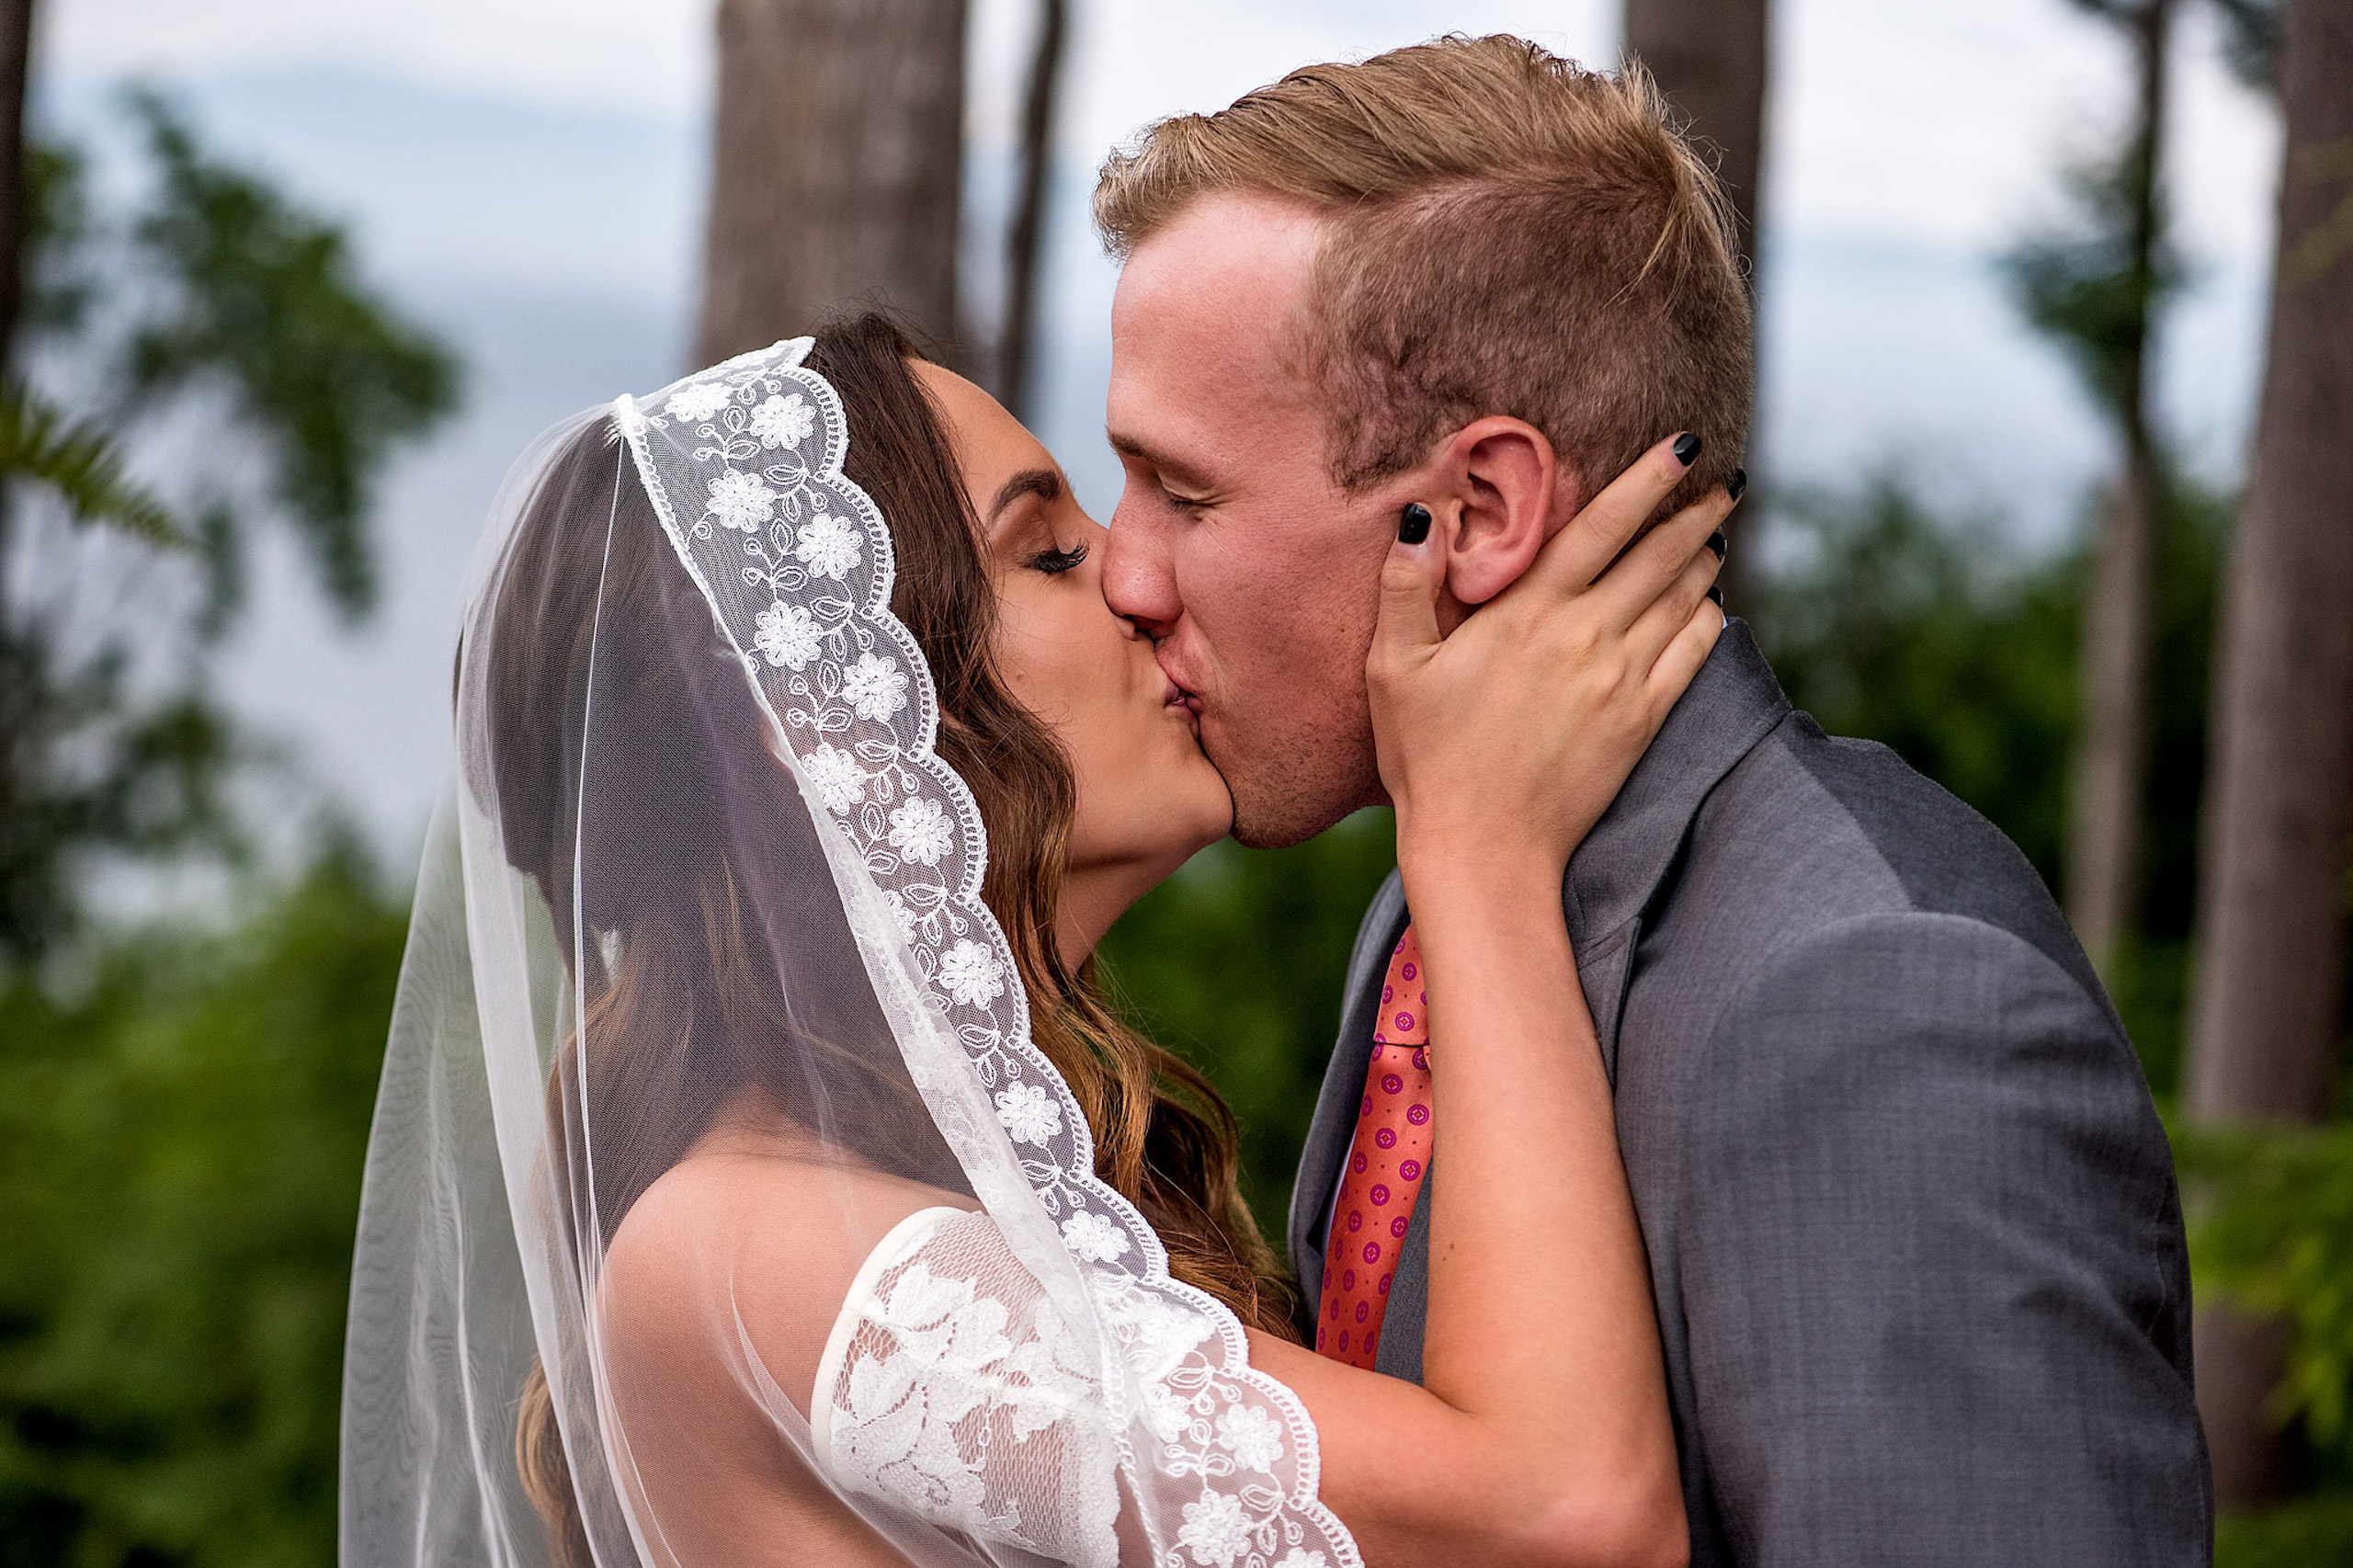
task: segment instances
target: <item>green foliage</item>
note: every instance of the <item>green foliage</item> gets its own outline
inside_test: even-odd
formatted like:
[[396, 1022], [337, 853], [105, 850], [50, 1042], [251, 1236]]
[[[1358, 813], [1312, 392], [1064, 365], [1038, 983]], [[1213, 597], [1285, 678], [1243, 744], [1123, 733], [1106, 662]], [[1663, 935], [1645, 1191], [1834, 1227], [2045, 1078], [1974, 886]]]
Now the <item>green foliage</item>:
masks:
[[89, 196], [86, 159], [78, 147], [30, 141], [25, 149], [28, 210], [22, 320], [15, 325], [55, 335], [83, 327], [99, 287], [94, 266], [105, 233]]
[[1100, 949], [1109, 984], [1139, 1028], [1209, 1073], [1235, 1112], [1242, 1130], [1245, 1194], [1263, 1228], [1279, 1243], [1298, 1159], [1337, 1028], [1344, 982], [1358, 922], [1394, 862], [1393, 821], [1386, 811], [1361, 812], [1313, 841], [1282, 850], [1248, 850], [1228, 841], [1206, 852], [1121, 918]]
[[45, 487], [63, 503], [69, 519], [76, 526], [107, 525], [155, 546], [178, 547], [188, 542], [167, 508], [149, 493], [129, 481], [110, 434], [95, 424], [75, 421], [38, 396], [21, 389], [0, 389], [0, 475]]
[[333, 854], [231, 930], [203, 933], [159, 929], [104, 943], [70, 1001], [21, 983], [0, 995], [0, 1563], [239, 1565], [323, 1564], [334, 1554], [337, 1393], [350, 1250], [367, 1127], [405, 928], [405, 912], [352, 853]]
[[9, 955], [39, 953], [79, 924], [83, 852], [95, 846], [154, 857], [201, 846], [234, 855], [236, 843], [222, 793], [225, 778], [241, 752], [231, 723], [201, 692], [187, 690], [142, 700], [131, 691], [128, 661], [119, 652], [69, 665], [58, 658], [47, 636], [0, 637], [0, 736], [16, 758], [34, 757], [43, 763], [0, 780], [0, 978]]
[[2289, 1327], [2287, 1362], [2270, 1408], [2276, 1419], [2291, 1426], [2308, 1449], [2304, 1494], [2280, 1506], [2222, 1517], [2217, 1526], [2216, 1562], [2224, 1568], [2271, 1568], [2353, 1562], [2353, 1123], [2341, 1121], [2315, 1129], [2222, 1130], [2174, 1124], [2170, 1130], [2188, 1201], [2192, 1272], [2200, 1302], [2225, 1299], [2249, 1313], [2275, 1318]]
[[458, 372], [451, 355], [365, 288], [343, 229], [301, 209], [261, 178], [206, 156], [176, 113], [152, 93], [131, 99], [131, 112], [144, 129], [157, 183], [153, 202], [132, 225], [136, 242], [157, 272], [172, 283], [169, 306], [133, 333], [127, 359], [130, 385], [143, 395], [212, 381], [228, 388], [239, 417], [275, 454], [274, 496], [307, 541], [332, 600], [349, 615], [369, 605], [375, 583], [364, 521], [370, 482], [395, 444], [427, 428], [455, 405]]
[[[458, 377], [450, 354], [364, 286], [346, 233], [256, 176], [207, 155], [185, 122], [153, 95], [133, 95], [127, 108], [142, 131], [147, 183], [129, 210], [110, 211], [92, 199], [83, 155], [72, 148], [36, 147], [29, 155], [25, 331], [44, 351], [33, 360], [130, 393], [77, 413], [63, 397], [0, 374], [0, 971], [47, 953], [79, 926], [83, 872], [96, 856], [153, 856], [235, 846], [223, 784], [250, 751], [210, 694], [208, 653], [239, 611], [249, 542], [266, 522], [281, 519], [304, 541], [330, 600], [348, 618], [369, 606], [375, 579], [366, 517], [373, 483], [395, 444], [426, 429], [452, 407]], [[146, 546], [182, 548], [198, 582], [151, 574], [117, 606], [85, 554], [14, 549], [14, 534], [97, 524]], [[154, 489], [131, 481], [124, 458], [146, 430], [189, 414], [228, 422], [238, 439], [175, 448], [187, 456]], [[42, 583], [32, 573], [43, 560], [75, 562], [62, 582]], [[268, 477], [258, 488], [241, 472], [251, 452], [266, 454]]]
[[2353, 1562], [2353, 1494], [2330, 1492], [2250, 1516], [2224, 1516], [2217, 1521], [2214, 1560], [2219, 1568], [2313, 1568]]
[[2192, 1263], [2201, 1290], [2225, 1297], [2254, 1314], [2280, 1318], [2293, 1328], [2292, 1348], [2285, 1380], [2276, 1396], [2275, 1414], [2282, 1420], [2297, 1419], [2316, 1447], [2339, 1457], [2353, 1473], [2353, 1123], [2306, 1131], [2269, 1129], [2260, 1131], [2174, 1129], [2176, 1158], [2190, 1194]]

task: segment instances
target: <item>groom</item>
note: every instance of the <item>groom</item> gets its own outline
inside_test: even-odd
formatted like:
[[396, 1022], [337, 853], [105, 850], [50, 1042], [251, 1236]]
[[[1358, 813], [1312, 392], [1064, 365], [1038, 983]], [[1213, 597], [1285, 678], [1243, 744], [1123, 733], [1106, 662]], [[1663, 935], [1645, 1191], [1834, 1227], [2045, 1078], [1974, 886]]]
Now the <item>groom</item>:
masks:
[[[1788, 703], [1744, 625], [1734, 621], [1565, 877], [1562, 907], [1617, 1095], [1619, 1131], [1653, 1271], [1696, 1563], [2202, 1563], [2211, 1554], [2211, 1494], [2190, 1386], [2188, 1276], [2169, 1152], [2131, 1046], [2093, 971], [2029, 865], [1996, 830], [1879, 746], [1829, 738]], [[1730, 481], [1745, 431], [1750, 343], [1746, 298], [1711, 186], [1645, 85], [1582, 72], [1516, 39], [1452, 40], [1294, 74], [1215, 115], [1165, 121], [1105, 167], [1095, 211], [1124, 269], [1116, 302], [1108, 431], [1127, 470], [1104, 573], [1111, 606], [1150, 631], [1233, 790], [1244, 843], [1289, 845], [1381, 800], [1362, 675], [1381, 563], [1407, 502], [1460, 512], [1447, 574], [1449, 625], [1510, 585], [1548, 534], [1654, 441], [1688, 428], [1705, 442], [1671, 507]], [[1364, 919], [1334, 1055], [1300, 1170], [1288, 1237], [1308, 1304], [1336, 1342], [1338, 1296], [1325, 1296], [1326, 1223], [1357, 1148], [1380, 991], [1408, 918], [1393, 875]], [[1393, 1267], [1373, 1364], [1419, 1378], [1430, 1206], [1418, 1204]], [[1424, 1184], [1443, 1182], [1442, 1115]]]

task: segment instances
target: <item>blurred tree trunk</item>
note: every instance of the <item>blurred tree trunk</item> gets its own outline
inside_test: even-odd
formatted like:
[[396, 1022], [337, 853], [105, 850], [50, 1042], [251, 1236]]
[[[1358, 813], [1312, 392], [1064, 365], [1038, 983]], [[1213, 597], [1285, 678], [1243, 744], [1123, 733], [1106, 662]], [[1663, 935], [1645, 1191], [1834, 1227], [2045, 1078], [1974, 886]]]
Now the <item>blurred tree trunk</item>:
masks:
[[[2343, 424], [2353, 404], [2353, 0], [2288, 0], [2279, 64], [2285, 141], [2268, 358], [2248, 488], [2237, 522], [2217, 666], [2211, 794], [2204, 831], [2198, 955], [2187, 1086], [2189, 1111], [2202, 1120], [2316, 1122], [2328, 1115], [2343, 1018], [2348, 831], [2353, 825], [2353, 452]], [[2279, 1494], [2287, 1482], [2285, 1444], [2262, 1410], [2279, 1370], [2277, 1328], [2209, 1312], [2198, 1323], [2199, 1392], [2222, 1502], [2240, 1506]]]
[[708, 364], [809, 329], [824, 311], [872, 302], [892, 306], [943, 349], [954, 350], [966, 0], [721, 0], [718, 15], [719, 77], [703, 303], [697, 342], [697, 364]]
[[1054, 112], [1068, 29], [1068, 0], [1041, 0], [1039, 33], [1029, 79], [1021, 125], [1019, 181], [1007, 244], [1007, 286], [997, 358], [998, 396], [1017, 416], [1032, 423], [1030, 341], [1033, 335], [1038, 277], [1043, 241], [1043, 212], [1051, 173]]
[[30, 225], [30, 195], [27, 174], [26, 115], [35, 0], [0, 0], [0, 382], [9, 379], [17, 328], [21, 314], [28, 240]]
[[[15, 390], [14, 356], [32, 225], [27, 165], [26, 110], [36, 0], [0, 0], [0, 395]], [[17, 819], [24, 749], [29, 720], [28, 672], [18, 648], [15, 612], [13, 498], [0, 483], [0, 882], [11, 876], [17, 858], [12, 850], [10, 827]]]
[[[1624, 53], [1640, 61], [1687, 119], [1688, 133], [1715, 155], [1717, 172], [1737, 216], [1737, 240], [1748, 267], [1753, 304], [1756, 299], [1758, 196], [1764, 152], [1769, 35], [1768, 0], [1624, 0]], [[1722, 581], [1731, 607], [1736, 610], [1750, 598], [1751, 566], [1746, 553], [1736, 549], [1727, 557]], [[1758, 424], [1752, 408], [1748, 460], [1753, 494], [1745, 511], [1756, 517], [1762, 498], [1761, 470], [1755, 440]]]
[[[0, 0], [0, 390], [15, 386], [14, 350], [21, 314], [32, 222], [26, 118], [35, 0]], [[7, 495], [0, 489], [0, 637], [7, 628], [10, 534]], [[0, 811], [5, 811], [7, 738], [14, 732], [0, 720]]]
[[2135, 51], [2139, 89], [2135, 128], [2121, 171], [2128, 227], [2123, 308], [2113, 326], [2114, 410], [2124, 449], [2124, 471], [2104, 504], [2082, 634], [2077, 729], [2069, 797], [2070, 818], [2064, 882], [2071, 922], [2092, 960], [2107, 971], [2132, 922], [2141, 852], [2154, 610], [2154, 566], [2165, 479], [2149, 419], [2147, 355], [2156, 301], [2163, 215], [2158, 176], [2167, 99], [2166, 61], [2172, 0], [2143, 0], [2127, 8], [2099, 0], [2086, 8], [2112, 16], [2129, 28]]

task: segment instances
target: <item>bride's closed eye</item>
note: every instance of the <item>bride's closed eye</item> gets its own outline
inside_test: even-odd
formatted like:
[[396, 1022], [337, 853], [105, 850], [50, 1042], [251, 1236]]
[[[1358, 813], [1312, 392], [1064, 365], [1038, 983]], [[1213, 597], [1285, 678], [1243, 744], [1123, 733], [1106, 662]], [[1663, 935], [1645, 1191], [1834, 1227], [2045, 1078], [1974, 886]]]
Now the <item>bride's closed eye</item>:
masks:
[[1033, 553], [1024, 563], [1029, 568], [1050, 575], [1059, 574], [1073, 570], [1087, 559], [1089, 547], [1082, 542], [1074, 548], [1066, 550], [1056, 546]]

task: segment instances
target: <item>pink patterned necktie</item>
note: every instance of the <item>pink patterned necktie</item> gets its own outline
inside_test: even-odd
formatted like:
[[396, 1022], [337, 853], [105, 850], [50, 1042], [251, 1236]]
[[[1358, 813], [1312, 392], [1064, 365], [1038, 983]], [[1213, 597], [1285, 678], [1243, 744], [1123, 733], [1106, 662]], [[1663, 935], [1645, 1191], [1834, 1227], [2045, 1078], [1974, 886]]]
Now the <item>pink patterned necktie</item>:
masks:
[[1324, 1273], [1316, 1341], [1317, 1352], [1352, 1366], [1371, 1369], [1394, 1272], [1426, 1175], [1431, 1144], [1432, 1096], [1427, 1054], [1427, 998], [1417, 942], [1410, 925], [1401, 938], [1388, 966], [1359, 1119], [1334, 1210]]

